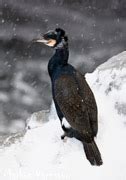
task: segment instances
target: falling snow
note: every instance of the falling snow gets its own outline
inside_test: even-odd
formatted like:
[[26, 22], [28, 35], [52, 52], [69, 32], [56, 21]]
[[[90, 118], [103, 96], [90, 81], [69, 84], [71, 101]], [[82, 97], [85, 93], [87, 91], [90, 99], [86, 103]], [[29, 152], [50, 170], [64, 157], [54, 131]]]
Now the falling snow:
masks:
[[[10, 137], [4, 141], [4, 145], [12, 142], [16, 142], [8, 147], [1, 148], [0, 153], [0, 168], [2, 173], [0, 173], [0, 178], [3, 180], [12, 180], [10, 179], [19, 180], [35, 180], [33, 179], [42, 180], [51, 180], [49, 179], [62, 180], [93, 179], [104, 180], [108, 179], [113, 180], [126, 179], [126, 158], [125, 154], [126, 150], [126, 137], [125, 116], [118, 114], [115, 104], [117, 101], [123, 103], [126, 98], [125, 92], [126, 86], [126, 51], [112, 58], [102, 65], [97, 68], [94, 73], [86, 75], [86, 78], [92, 89], [95, 95], [98, 106], [99, 112], [99, 131], [96, 140], [102, 155], [103, 161], [103, 165], [99, 167], [92, 167], [85, 157], [82, 144], [77, 140], [73, 138], [72, 139], [68, 138], [63, 142], [60, 137], [63, 132], [61, 128], [60, 122], [57, 116], [55, 111], [54, 104], [52, 104], [51, 110], [48, 116], [49, 121], [45, 122], [45, 117], [47, 120], [47, 116], [40, 115], [40, 112], [32, 115], [28, 122], [31, 129], [26, 131], [24, 138], [23, 135], [18, 135], [17, 141], [13, 140], [17, 137]], [[115, 89], [114, 85], [111, 90], [107, 96], [105, 92], [111, 82], [113, 82], [116, 84], [120, 84], [120, 89]], [[44, 121], [42, 124], [42, 119], [44, 119]]]

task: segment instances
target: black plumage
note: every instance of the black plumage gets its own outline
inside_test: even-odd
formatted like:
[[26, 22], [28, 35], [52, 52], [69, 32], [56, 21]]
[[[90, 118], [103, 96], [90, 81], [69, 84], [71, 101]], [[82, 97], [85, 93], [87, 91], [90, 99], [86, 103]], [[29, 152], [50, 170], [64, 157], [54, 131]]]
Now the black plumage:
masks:
[[[42, 42], [49, 46], [55, 48], [55, 53], [48, 63], [48, 71], [51, 79], [52, 85], [52, 93], [57, 113], [61, 123], [63, 129], [65, 133], [62, 137], [63, 138], [66, 136], [70, 137], [74, 137], [81, 141], [83, 144], [86, 156], [92, 165], [101, 165], [102, 163], [101, 155], [95, 142], [94, 138], [97, 134], [98, 129], [97, 108], [96, 102], [93, 94], [83, 75], [75, 69], [72, 65], [68, 64], [69, 51], [68, 48], [68, 39], [65, 34], [65, 31], [59, 28], [54, 31], [50, 31], [45, 34], [41, 40], [37, 40], [38, 42]], [[70, 128], [66, 128], [61, 122], [64, 116], [71, 126]]]

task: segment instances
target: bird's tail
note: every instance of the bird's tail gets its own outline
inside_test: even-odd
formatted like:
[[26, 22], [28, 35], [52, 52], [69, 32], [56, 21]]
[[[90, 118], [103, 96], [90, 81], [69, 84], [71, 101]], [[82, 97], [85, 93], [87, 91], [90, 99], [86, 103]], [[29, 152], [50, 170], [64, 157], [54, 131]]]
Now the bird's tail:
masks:
[[94, 165], [99, 166], [103, 164], [102, 160], [101, 155], [97, 146], [94, 140], [90, 143], [83, 142], [82, 141], [83, 145], [87, 159], [90, 161], [91, 165]]

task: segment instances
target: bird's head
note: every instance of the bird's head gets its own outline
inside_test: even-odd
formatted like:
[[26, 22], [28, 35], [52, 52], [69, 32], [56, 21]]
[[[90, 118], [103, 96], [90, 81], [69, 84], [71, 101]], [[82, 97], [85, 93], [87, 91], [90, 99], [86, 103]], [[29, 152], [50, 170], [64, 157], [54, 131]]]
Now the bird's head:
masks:
[[53, 30], [49, 31], [43, 35], [42, 34], [41, 38], [34, 40], [32, 41], [35, 42], [44, 43], [46, 45], [50, 47], [54, 47], [53, 48], [60, 46], [64, 46], [62, 45], [67, 44], [68, 40], [67, 35], [66, 37], [65, 32], [64, 30], [60, 28], [56, 28], [53, 32]]

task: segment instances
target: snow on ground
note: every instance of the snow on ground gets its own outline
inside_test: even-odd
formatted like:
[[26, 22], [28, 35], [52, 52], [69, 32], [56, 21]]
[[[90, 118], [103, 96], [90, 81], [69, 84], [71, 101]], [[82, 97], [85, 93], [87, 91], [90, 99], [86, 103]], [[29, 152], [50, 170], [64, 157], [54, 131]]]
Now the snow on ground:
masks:
[[53, 104], [49, 116], [49, 121], [35, 125], [35, 118], [42, 117], [35, 114], [31, 117], [31, 123], [29, 122], [30, 129], [26, 132], [24, 136], [10, 146], [2, 146], [0, 150], [0, 179], [5, 180], [75, 180], [81, 180], [85, 179], [90, 180], [126, 180], [126, 154], [125, 156], [126, 149], [126, 92], [125, 94], [126, 86], [126, 52], [124, 52], [112, 58], [105, 63], [98, 67], [94, 73], [86, 75], [86, 78], [93, 90], [94, 91], [99, 111], [99, 131], [97, 136], [96, 141], [101, 152], [104, 164], [103, 166], [97, 167], [91, 166], [85, 156], [82, 145], [80, 142], [73, 138], [69, 139], [65, 142], [60, 139], [60, 137], [63, 133], [58, 119]]

